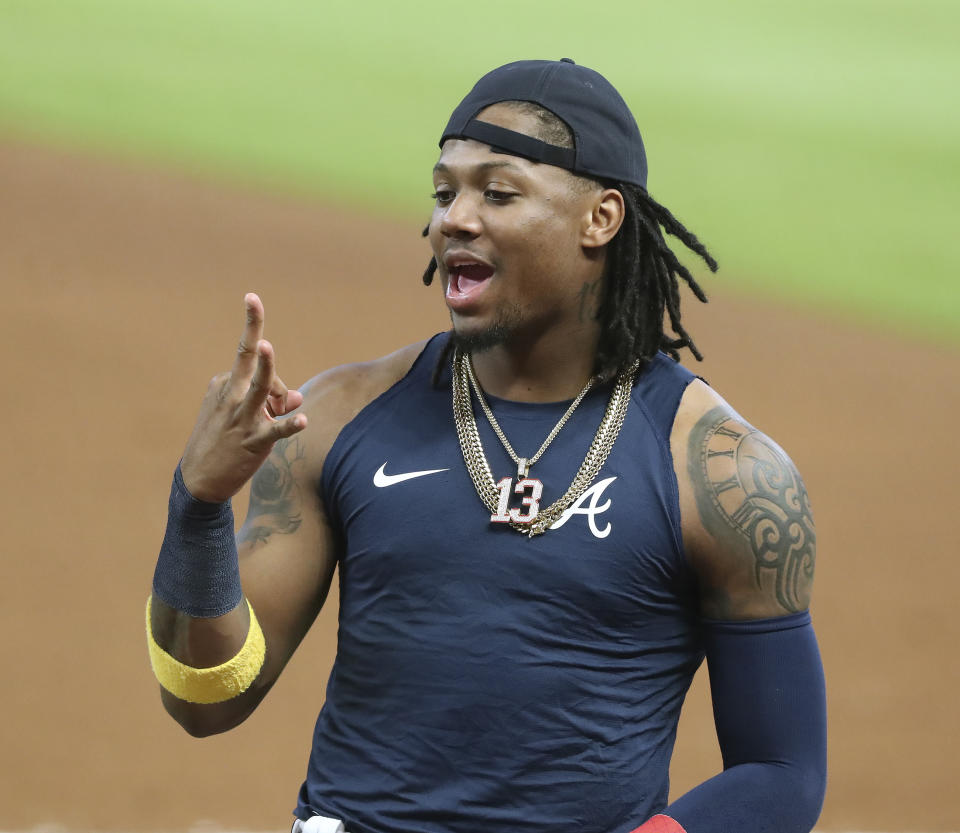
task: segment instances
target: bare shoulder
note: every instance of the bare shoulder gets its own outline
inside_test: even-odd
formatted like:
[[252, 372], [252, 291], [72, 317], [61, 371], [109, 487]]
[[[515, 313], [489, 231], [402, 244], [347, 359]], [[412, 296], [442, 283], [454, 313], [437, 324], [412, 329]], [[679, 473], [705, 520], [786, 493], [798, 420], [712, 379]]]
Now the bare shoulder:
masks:
[[706, 384], [695, 380], [685, 392], [672, 430], [671, 445], [678, 480], [684, 547], [700, 583], [701, 614], [710, 619], [751, 619], [784, 615], [804, 610], [809, 606], [816, 555], [816, 538], [810, 502], [804, 483], [789, 456], [775, 441], [749, 424], [729, 404]]
[[328, 536], [324, 508], [321, 504], [319, 486], [324, 462], [335, 439], [345, 425], [370, 402], [404, 376], [422, 350], [425, 342], [406, 347], [380, 359], [337, 367], [316, 376], [303, 386], [304, 401], [296, 413], [306, 413], [308, 421], [304, 430], [276, 442], [270, 454], [252, 478], [248, 514], [237, 540], [252, 550], [270, 541], [285, 538], [291, 541], [308, 538], [312, 541]]
[[309, 462], [311, 468], [319, 473], [327, 453], [340, 432], [361, 410], [405, 376], [428, 342], [422, 341], [402, 348], [390, 354], [370, 361], [347, 364], [330, 369], [310, 379], [301, 389], [304, 395], [304, 402], [299, 409], [308, 416], [309, 421], [302, 440], [308, 440], [312, 451]]

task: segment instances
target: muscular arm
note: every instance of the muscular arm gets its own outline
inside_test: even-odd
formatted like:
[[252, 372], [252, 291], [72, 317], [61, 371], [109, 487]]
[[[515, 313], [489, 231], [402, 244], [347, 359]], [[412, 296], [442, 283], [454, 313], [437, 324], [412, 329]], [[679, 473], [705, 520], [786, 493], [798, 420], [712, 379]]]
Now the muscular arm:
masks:
[[[336, 560], [333, 539], [323, 513], [309, 461], [311, 445], [321, 441], [309, 430], [278, 442], [252, 480], [247, 518], [237, 537], [241, 581], [245, 598], [250, 600], [266, 639], [266, 657], [262, 670], [251, 687], [240, 696], [221, 703], [203, 705], [183, 701], [161, 688], [164, 708], [192, 735], [207, 735], [225, 731], [243, 721], [266, 695], [314, 620], [327, 595]], [[155, 597], [151, 610], [155, 638], [160, 646], [186, 665], [197, 667], [215, 666], [235, 655], [245, 640], [250, 620], [245, 601], [222, 617], [195, 618], [169, 607]]]
[[709, 408], [694, 423], [688, 434], [684, 496], [687, 507], [684, 526], [685, 544], [700, 581], [701, 614], [708, 619], [753, 619], [799, 612], [808, 609], [814, 572], [816, 539], [809, 499], [804, 484], [791, 461], [777, 444], [736, 415], [730, 408], [720, 403]]
[[[241, 694], [214, 704], [183, 701], [161, 687], [163, 706], [190, 734], [201, 736], [223, 732], [242, 722], [267, 694], [316, 617], [326, 597], [337, 559], [336, 542], [320, 499], [320, 478], [325, 457], [342, 427], [368, 403], [404, 375], [424, 345], [418, 343], [377, 361], [336, 368], [314, 379], [297, 395], [290, 394], [273, 373], [272, 348], [262, 342], [263, 311], [257, 296], [247, 296], [248, 321], [232, 373], [213, 381], [181, 465], [184, 484], [196, 498], [216, 503], [235, 493], [252, 474], [248, 514], [236, 540], [242, 599], [225, 614], [201, 619], [167, 605], [155, 594], [151, 606], [151, 627], [158, 646], [189, 668], [211, 668], [233, 658], [245, 642], [250, 626], [248, 599], [258, 620], [266, 645], [264, 662], [252, 684]], [[178, 555], [188, 566], [192, 558], [203, 558], [203, 553], [181, 545]], [[218, 599], [205, 599], [202, 609], [219, 612]], [[284, 411], [283, 399], [300, 406], [294, 414]], [[286, 414], [278, 421], [264, 411]]]
[[705, 385], [694, 381], [685, 396], [671, 437], [680, 492], [684, 544], [698, 581], [716, 726], [724, 764], [723, 772], [678, 799], [664, 812], [688, 833], [758, 833], [772, 829], [782, 833], [807, 833], [817, 820], [824, 793], [826, 773], [826, 713], [822, 668], [808, 613], [815, 561], [815, 532], [807, 493], [796, 469], [781, 448], [742, 419]]

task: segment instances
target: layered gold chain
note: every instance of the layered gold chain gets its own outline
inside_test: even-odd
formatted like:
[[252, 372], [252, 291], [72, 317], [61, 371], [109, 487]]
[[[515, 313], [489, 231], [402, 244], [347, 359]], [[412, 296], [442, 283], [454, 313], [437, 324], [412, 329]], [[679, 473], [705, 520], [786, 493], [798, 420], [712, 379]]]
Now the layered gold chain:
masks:
[[[544, 533], [578, 499], [586, 492], [606, 461], [624, 422], [636, 373], [639, 363], [635, 362], [618, 376], [599, 427], [581, 465], [570, 486], [558, 500], [538, 513], [530, 523], [509, 522], [510, 527], [531, 537]], [[456, 350], [453, 359], [453, 410], [459, 441], [466, 466], [479, 496], [486, 507], [494, 514], [497, 510], [499, 491], [486, 458], [477, 428], [470, 391], [472, 371], [468, 357]], [[569, 417], [573, 410], [589, 389], [589, 384], [558, 424], [534, 459], [538, 458]], [[498, 437], [510, 448], [502, 431], [497, 431]], [[521, 465], [527, 462], [513, 454], [514, 459]], [[497, 426], [495, 420], [491, 420], [491, 427]]]
[[518, 478], [526, 477], [529, 472], [529, 468], [538, 461], [594, 384], [594, 377], [591, 377], [543, 442], [538, 451], [531, 458], [522, 458], [515, 451], [500, 426], [488, 404], [485, 396], [474, 374], [471, 357], [467, 354], [463, 358], [463, 363], [473, 389], [492, 428], [509, 455], [518, 466]]

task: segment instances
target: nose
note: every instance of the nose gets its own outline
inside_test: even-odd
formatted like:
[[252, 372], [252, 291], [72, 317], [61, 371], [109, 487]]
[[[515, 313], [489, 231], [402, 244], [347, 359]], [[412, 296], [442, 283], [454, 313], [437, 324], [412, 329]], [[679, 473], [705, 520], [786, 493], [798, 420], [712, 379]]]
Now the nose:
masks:
[[476, 203], [469, 193], [459, 192], [446, 208], [441, 223], [441, 233], [448, 238], [475, 238], [481, 234], [481, 225]]

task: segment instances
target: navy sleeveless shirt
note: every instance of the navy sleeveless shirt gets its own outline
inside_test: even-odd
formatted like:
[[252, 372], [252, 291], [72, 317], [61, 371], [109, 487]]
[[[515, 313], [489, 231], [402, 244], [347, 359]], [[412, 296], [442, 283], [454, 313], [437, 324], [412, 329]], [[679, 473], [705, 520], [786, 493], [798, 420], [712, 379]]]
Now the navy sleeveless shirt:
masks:
[[[622, 432], [591, 488], [547, 533], [531, 539], [502, 524], [493, 524], [464, 464], [453, 419], [449, 369], [436, 389], [429, 378], [448, 335], [432, 338], [407, 375], [358, 414], [341, 432], [324, 462], [322, 499], [341, 544], [338, 649], [295, 814], [304, 820], [313, 813], [342, 818], [349, 833], [475, 833], [479, 831], [611, 833], [628, 832], [667, 805], [669, 763], [682, 701], [703, 655], [695, 615], [693, 579], [682, 550], [677, 487], [668, 441], [679, 401], [693, 374], [660, 354], [637, 379]], [[548, 506], [568, 489], [601, 421], [611, 388], [606, 385], [588, 394], [530, 473], [544, 483], [541, 506]], [[491, 408], [518, 454], [532, 456], [570, 403], [516, 403], [489, 397]], [[476, 401], [474, 408], [486, 456], [496, 481], [517, 471]]]

